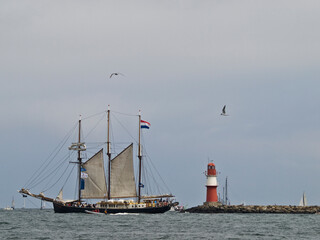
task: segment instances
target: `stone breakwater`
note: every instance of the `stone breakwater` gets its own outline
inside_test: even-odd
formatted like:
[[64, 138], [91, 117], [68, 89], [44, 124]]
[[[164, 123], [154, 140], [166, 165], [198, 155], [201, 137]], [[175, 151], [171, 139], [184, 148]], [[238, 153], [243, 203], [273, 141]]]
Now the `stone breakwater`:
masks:
[[320, 214], [320, 206], [304, 206], [306, 207], [299, 206], [267, 205], [269, 206], [247, 205], [248, 206], [240, 205], [225, 205], [213, 206], [201, 205], [199, 206], [190, 208], [185, 210], [185, 212], [194, 213], [254, 213], [277, 214]]

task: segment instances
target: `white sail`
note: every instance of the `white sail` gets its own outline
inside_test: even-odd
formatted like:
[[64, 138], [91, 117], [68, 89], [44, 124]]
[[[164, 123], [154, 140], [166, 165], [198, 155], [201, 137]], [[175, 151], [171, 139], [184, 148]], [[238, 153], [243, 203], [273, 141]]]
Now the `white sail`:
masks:
[[63, 187], [59, 192], [58, 196], [56, 198], [57, 201], [61, 201], [62, 203], [63, 199]]
[[303, 193], [303, 195], [300, 201], [299, 206], [307, 206], [307, 201], [305, 193]]
[[111, 169], [110, 192], [111, 198], [119, 198], [136, 197], [137, 195], [135, 181], [133, 163], [133, 144], [131, 144], [111, 161]]
[[81, 198], [87, 199], [90, 198], [97, 199], [106, 198], [107, 192], [105, 174], [103, 158], [103, 151], [102, 149], [82, 165], [82, 168], [81, 177], [84, 182], [84, 189], [81, 190]]

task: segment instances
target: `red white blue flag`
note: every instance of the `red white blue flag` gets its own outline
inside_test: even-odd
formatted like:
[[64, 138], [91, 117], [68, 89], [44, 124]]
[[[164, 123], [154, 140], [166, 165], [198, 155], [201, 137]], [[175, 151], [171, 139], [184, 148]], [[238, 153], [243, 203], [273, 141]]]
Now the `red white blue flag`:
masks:
[[142, 119], [140, 124], [142, 129], [143, 128], [149, 129], [151, 125], [149, 122], [143, 120]]

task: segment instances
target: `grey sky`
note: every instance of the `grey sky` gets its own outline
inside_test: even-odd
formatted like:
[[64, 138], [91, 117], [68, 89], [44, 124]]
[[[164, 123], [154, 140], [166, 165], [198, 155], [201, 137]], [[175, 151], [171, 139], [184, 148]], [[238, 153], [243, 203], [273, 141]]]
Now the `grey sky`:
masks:
[[[318, 110], [320, 102], [319, 60], [320, 56], [319, 1], [221, 1], [66, 1], [23, 1], [5, 0], [0, 2], [0, 77], [1, 81], [0, 96], [1, 117], [0, 122], [1, 161], [2, 165], [0, 207], [8, 204], [11, 198], [30, 176], [36, 167], [52, 150], [77, 120], [80, 113], [86, 116], [104, 111], [109, 103], [113, 110], [135, 114], [141, 108], [144, 119], [151, 122], [152, 127], [146, 134], [148, 152], [172, 191], [183, 204], [196, 205], [205, 201], [205, 171], [208, 158], [214, 160], [220, 173], [220, 183], [228, 176], [231, 202], [236, 204], [244, 201], [249, 204], [297, 204], [304, 190], [310, 204], [320, 204], [320, 192], [318, 188], [320, 164], [320, 114]], [[220, 117], [220, 111], [226, 103], [230, 117]], [[108, 79], [111, 72], [122, 72], [127, 76]]]

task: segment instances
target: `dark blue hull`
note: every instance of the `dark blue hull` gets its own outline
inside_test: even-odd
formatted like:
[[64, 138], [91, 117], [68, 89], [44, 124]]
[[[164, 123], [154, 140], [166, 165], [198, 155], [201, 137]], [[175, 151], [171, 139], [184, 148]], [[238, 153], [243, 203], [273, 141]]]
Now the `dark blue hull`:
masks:
[[124, 213], [148, 213], [152, 214], [159, 213], [163, 213], [169, 211], [171, 207], [170, 203], [166, 206], [153, 207], [139, 208], [101, 208], [83, 207], [67, 206], [63, 204], [57, 202], [53, 202], [53, 205], [55, 213], [87, 213], [88, 211], [92, 212], [105, 213], [109, 214]]

